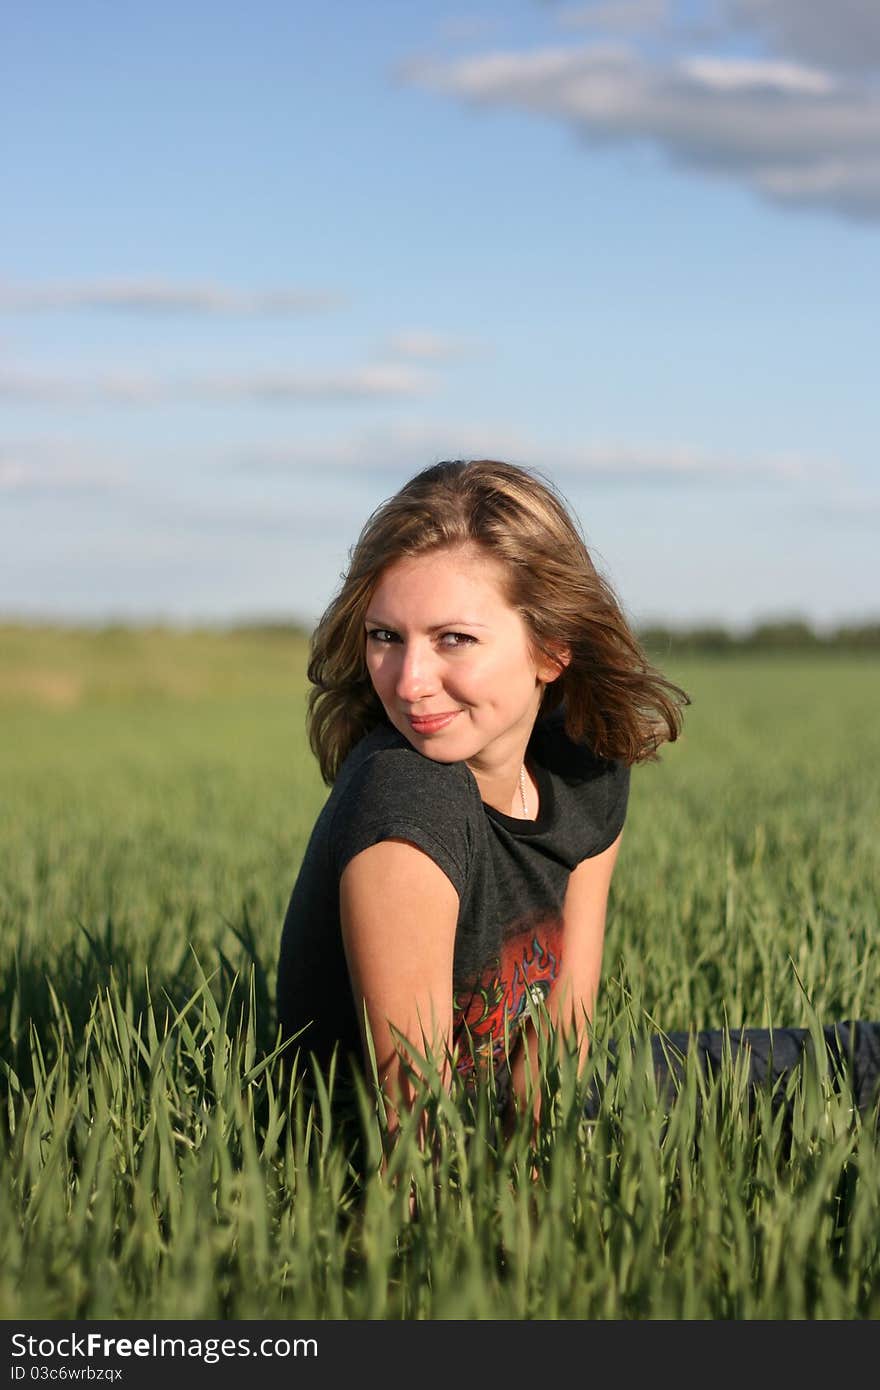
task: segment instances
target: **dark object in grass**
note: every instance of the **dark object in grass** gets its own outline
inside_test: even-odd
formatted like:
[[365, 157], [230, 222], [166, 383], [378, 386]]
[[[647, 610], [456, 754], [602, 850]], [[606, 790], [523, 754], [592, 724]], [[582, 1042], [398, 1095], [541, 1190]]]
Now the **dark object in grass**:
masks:
[[[729, 1048], [731, 1062], [746, 1068], [750, 1098], [759, 1089], [770, 1089], [778, 1106], [791, 1104], [786, 1098], [789, 1081], [816, 1054], [813, 1031], [801, 1028], [735, 1028], [653, 1034], [650, 1040], [657, 1091], [662, 1101], [671, 1105], [685, 1081], [688, 1056], [695, 1056], [707, 1083], [721, 1075], [723, 1059]], [[880, 1085], [880, 1022], [855, 1021], [826, 1024], [821, 1028], [827, 1056], [828, 1076], [837, 1089], [846, 1084], [851, 1090], [855, 1107], [864, 1116], [874, 1111]], [[604, 1078], [595, 1077], [588, 1093], [586, 1113], [589, 1118], [597, 1117], [604, 1093], [616, 1065], [617, 1048], [612, 1041], [608, 1045], [608, 1068]]]

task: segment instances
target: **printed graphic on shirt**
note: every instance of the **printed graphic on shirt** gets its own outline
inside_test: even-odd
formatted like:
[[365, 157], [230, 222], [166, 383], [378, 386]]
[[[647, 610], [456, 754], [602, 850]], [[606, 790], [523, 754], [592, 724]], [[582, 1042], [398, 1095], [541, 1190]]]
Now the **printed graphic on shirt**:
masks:
[[562, 920], [558, 915], [541, 917], [537, 922], [533, 916], [525, 922], [516, 924], [503, 943], [500, 957], [485, 971], [466, 1002], [457, 995], [453, 1000], [454, 1016], [453, 1040], [459, 1051], [458, 1070], [463, 1077], [472, 1074], [476, 1066], [488, 1063], [490, 1058], [495, 1066], [503, 1062], [505, 1051], [505, 1033], [513, 1040], [515, 1023], [527, 1014], [529, 995], [536, 1004], [546, 999], [558, 974], [561, 957]]

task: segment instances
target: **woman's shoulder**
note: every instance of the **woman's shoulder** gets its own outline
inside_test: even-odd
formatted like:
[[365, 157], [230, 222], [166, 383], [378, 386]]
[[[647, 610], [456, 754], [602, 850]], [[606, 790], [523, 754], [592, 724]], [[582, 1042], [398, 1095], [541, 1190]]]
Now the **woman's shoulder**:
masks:
[[532, 752], [544, 767], [572, 786], [604, 779], [628, 781], [630, 768], [620, 760], [605, 758], [596, 753], [588, 741], [572, 739], [566, 731], [565, 709], [561, 706], [536, 722], [531, 745]]
[[611, 844], [622, 828], [626, 817], [630, 786], [630, 767], [621, 760], [600, 757], [587, 742], [574, 740], [566, 733], [564, 709], [558, 709], [537, 724], [533, 735], [532, 750], [534, 756], [552, 780], [558, 830], [565, 838], [572, 834], [577, 840], [577, 859], [594, 856]]
[[477, 819], [483, 815], [475, 782], [464, 763], [439, 763], [420, 754], [390, 724], [382, 724], [368, 734], [354, 747], [342, 767], [331, 799], [334, 804], [329, 830], [338, 872], [355, 853], [384, 839], [405, 839], [417, 845], [437, 861], [461, 893], [467, 876]]
[[472, 779], [463, 763], [440, 763], [422, 755], [388, 721], [383, 721], [359, 741], [351, 751], [342, 766], [337, 781], [337, 789], [342, 796], [350, 796], [367, 788], [377, 793], [417, 795], [423, 792], [467, 797]]

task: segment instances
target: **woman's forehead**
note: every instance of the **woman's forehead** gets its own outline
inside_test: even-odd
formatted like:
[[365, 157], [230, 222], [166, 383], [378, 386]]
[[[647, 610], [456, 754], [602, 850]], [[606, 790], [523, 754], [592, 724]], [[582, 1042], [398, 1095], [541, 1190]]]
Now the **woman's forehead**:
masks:
[[382, 571], [373, 590], [369, 611], [378, 605], [389, 603], [410, 608], [426, 608], [444, 607], [451, 602], [476, 604], [482, 609], [488, 607], [509, 607], [502, 588], [506, 572], [502, 564], [475, 546], [433, 551], [415, 557], [403, 557], [393, 562]]

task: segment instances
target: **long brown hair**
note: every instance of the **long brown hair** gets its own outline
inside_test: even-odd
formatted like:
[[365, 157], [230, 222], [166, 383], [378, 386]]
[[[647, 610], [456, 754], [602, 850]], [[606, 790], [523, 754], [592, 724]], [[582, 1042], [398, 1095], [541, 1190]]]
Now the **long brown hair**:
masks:
[[597, 755], [630, 763], [657, 760], [657, 747], [678, 737], [688, 694], [650, 666], [609, 582], [595, 568], [579, 530], [555, 489], [532, 471], [493, 460], [439, 462], [419, 473], [371, 515], [352, 551], [348, 572], [313, 634], [308, 671], [311, 684], [308, 721], [310, 742], [326, 782], [332, 783], [352, 746], [386, 717], [368, 675], [365, 656], [364, 618], [381, 571], [399, 559], [474, 543], [503, 565], [506, 601], [519, 612], [536, 651], [553, 661], [562, 647], [571, 655], [563, 674], [546, 688], [539, 719], [564, 703], [566, 733], [575, 741], [586, 741]]

